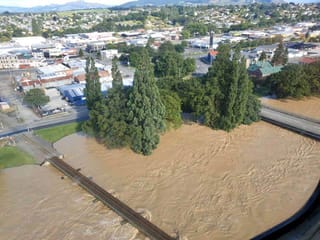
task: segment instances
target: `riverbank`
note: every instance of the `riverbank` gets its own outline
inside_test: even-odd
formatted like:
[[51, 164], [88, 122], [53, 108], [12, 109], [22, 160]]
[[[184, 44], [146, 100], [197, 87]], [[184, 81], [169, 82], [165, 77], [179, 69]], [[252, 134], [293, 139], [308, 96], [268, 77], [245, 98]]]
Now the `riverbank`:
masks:
[[25, 152], [21, 150], [16, 147], [10, 146], [5, 146], [0, 148], [0, 169], [9, 168], [25, 165], [30, 164], [35, 164], [35, 160], [28, 154]]

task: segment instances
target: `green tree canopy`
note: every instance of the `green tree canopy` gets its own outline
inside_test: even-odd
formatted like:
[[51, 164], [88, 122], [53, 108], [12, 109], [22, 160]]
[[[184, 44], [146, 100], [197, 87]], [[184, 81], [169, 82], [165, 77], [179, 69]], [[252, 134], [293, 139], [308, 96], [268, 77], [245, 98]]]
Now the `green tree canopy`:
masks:
[[36, 88], [34, 89], [30, 89], [26, 94], [24, 98], [24, 102], [26, 102], [29, 106], [36, 107], [42, 106], [48, 103], [49, 101], [49, 96], [46, 96], [45, 93], [43, 89]]
[[173, 128], [177, 128], [181, 126], [182, 122], [181, 112], [182, 114], [181, 105], [181, 101], [178, 95], [172, 91], [161, 89], [160, 91], [161, 99], [164, 105], [166, 110], [165, 115], [166, 124], [168, 127], [172, 126]]
[[288, 52], [283, 43], [283, 41], [281, 41], [278, 46], [278, 47], [275, 51], [274, 55], [271, 61], [273, 65], [285, 65], [288, 61]]
[[95, 66], [95, 62], [92, 57], [88, 58], [87, 57], [86, 68], [86, 78], [85, 76], [86, 82], [86, 87], [84, 93], [85, 96], [88, 109], [90, 110], [94, 108], [95, 103], [100, 102], [102, 98], [101, 87], [101, 83], [100, 85], [98, 70]]
[[129, 127], [127, 123], [127, 97], [128, 93], [124, 90], [123, 85], [122, 77], [117, 64], [117, 59], [115, 56], [112, 61], [112, 75], [113, 79], [112, 83], [113, 87], [108, 90], [106, 99], [105, 100], [105, 104], [103, 107], [103, 119], [100, 125], [100, 137], [106, 145], [110, 148], [116, 148], [123, 147], [129, 144], [130, 140], [129, 131]]
[[292, 97], [299, 98], [310, 95], [311, 93], [310, 85], [307, 80], [308, 78], [304, 71], [303, 66], [299, 65], [292, 65], [290, 64], [283, 68], [281, 72], [272, 75], [269, 80], [271, 84], [271, 88], [274, 92], [279, 98], [283, 98], [291, 96]]
[[[198, 101], [197, 107], [197, 111], [204, 119], [205, 124], [213, 128], [223, 129], [228, 131], [243, 123], [250, 123], [249, 119], [245, 119], [246, 112], [251, 112], [250, 120], [258, 119], [259, 105], [256, 105], [256, 101], [252, 93], [252, 88], [253, 86], [248, 77], [244, 59], [240, 57], [240, 52], [237, 48], [231, 56], [230, 46], [226, 45], [221, 45], [218, 49], [219, 53], [207, 75], [204, 87], [205, 87], [205, 92]], [[248, 99], [252, 97], [250, 104], [248, 104]]]
[[267, 60], [267, 56], [265, 52], [266, 51], [263, 51], [260, 56], [259, 59], [259, 61], [263, 61]]
[[31, 22], [32, 27], [32, 31], [34, 36], [37, 36], [42, 34], [42, 27], [41, 29], [42, 24], [41, 21], [35, 20], [37, 19], [32, 19], [32, 24]]
[[84, 56], [84, 52], [83, 51], [81, 47], [79, 50], [79, 55], [78, 53], [79, 57], [83, 57]]
[[165, 130], [165, 124], [164, 120], [165, 116], [165, 108], [161, 100], [160, 95], [153, 76], [153, 69], [151, 65], [149, 56], [147, 51], [144, 49], [141, 53], [139, 62], [141, 63], [137, 68], [134, 77], [134, 81], [131, 93], [130, 92], [128, 103], [128, 120], [130, 125], [131, 137], [131, 147], [135, 152], [147, 155], [151, 154], [158, 144], [160, 139], [159, 134]]

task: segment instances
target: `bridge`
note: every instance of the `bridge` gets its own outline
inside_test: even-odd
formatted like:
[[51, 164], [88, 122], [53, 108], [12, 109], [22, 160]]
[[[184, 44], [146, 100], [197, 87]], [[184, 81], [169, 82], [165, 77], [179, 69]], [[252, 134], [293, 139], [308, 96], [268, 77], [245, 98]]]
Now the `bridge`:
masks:
[[153, 240], [178, 240], [179, 238], [172, 237], [143, 217], [138, 213], [124, 203], [119, 200], [88, 178], [73, 168], [65, 162], [57, 157], [54, 157], [47, 160], [56, 168], [71, 179], [76, 182], [83, 188], [90, 193], [97, 199], [99, 200], [141, 232], [146, 236]]
[[[309, 118], [286, 112], [263, 105], [262, 106], [260, 116], [262, 120], [281, 127], [295, 132], [308, 137], [312, 138], [316, 140], [320, 140], [320, 119], [315, 119]], [[319, 111], [320, 114], [320, 108]]]

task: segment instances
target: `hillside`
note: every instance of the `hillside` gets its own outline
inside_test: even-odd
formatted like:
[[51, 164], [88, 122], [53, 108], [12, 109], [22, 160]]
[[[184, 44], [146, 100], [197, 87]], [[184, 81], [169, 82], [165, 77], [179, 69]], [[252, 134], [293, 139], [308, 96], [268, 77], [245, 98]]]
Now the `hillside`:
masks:
[[228, 5], [232, 4], [233, 5], [237, 4], [241, 5], [244, 4], [248, 4], [256, 2], [265, 3], [283, 3], [286, 1], [282, 0], [140, 0], [136, 1], [132, 1], [121, 5], [118, 7], [126, 8], [142, 6], [152, 6], [173, 5], [177, 5], [198, 4], [207, 4], [224, 5]]
[[75, 2], [70, 2], [63, 4], [53, 4], [44, 6], [40, 6], [29, 8], [14, 7], [8, 6], [0, 6], [0, 13], [7, 12], [15, 13], [18, 12], [49, 12], [58, 11], [56, 12], [74, 10], [88, 9], [103, 8], [107, 8], [111, 6], [97, 3], [94, 3], [82, 1], [73, 1]]

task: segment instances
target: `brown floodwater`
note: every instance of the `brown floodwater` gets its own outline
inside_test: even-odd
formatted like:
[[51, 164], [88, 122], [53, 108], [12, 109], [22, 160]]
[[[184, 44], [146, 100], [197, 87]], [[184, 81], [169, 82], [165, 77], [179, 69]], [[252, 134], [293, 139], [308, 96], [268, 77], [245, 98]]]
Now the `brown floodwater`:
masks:
[[[93, 139], [79, 134], [70, 135], [54, 145], [60, 152], [65, 154], [65, 160], [88, 176], [135, 209], [146, 209], [150, 214], [151, 221], [169, 233], [179, 230], [180, 234], [190, 240], [233, 239], [248, 239], [287, 218], [297, 211], [307, 200], [315, 188], [320, 176], [320, 143], [260, 121], [250, 126], [242, 126], [229, 133], [221, 131], [214, 131], [206, 127], [197, 125], [183, 125], [180, 129], [171, 131], [162, 136], [160, 145], [151, 156], [146, 157], [135, 154], [128, 149], [120, 150], [107, 150]], [[51, 166], [24, 166], [0, 171], [0, 204], [2, 208], [0, 215], [0, 239], [134, 239], [136, 231], [127, 224], [121, 224], [121, 219], [99, 202], [93, 202], [94, 198], [69, 180], [60, 180], [61, 174]]]
[[299, 100], [291, 99], [276, 99], [264, 98], [260, 98], [261, 102], [266, 105], [272, 107], [285, 111], [304, 116], [315, 119], [316, 120], [320, 120], [320, 97], [303, 97], [305, 98]]

